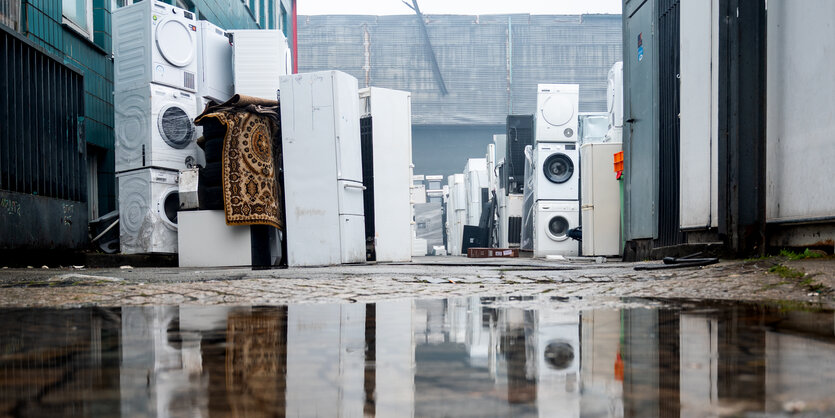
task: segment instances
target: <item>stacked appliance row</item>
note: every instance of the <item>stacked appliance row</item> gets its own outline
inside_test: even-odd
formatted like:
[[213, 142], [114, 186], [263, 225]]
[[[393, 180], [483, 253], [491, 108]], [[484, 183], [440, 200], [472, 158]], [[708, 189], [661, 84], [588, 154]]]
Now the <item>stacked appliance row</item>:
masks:
[[577, 141], [579, 94], [579, 86], [575, 84], [540, 84], [538, 87], [535, 132], [535, 142], [531, 149], [532, 164], [531, 181], [533, 188], [532, 204], [533, 222], [532, 236], [534, 256], [539, 257], [550, 255], [575, 256], [579, 254], [579, 244], [569, 237], [569, 230], [579, 226], [579, 151]]
[[[145, 1], [113, 11], [114, 65], [115, 152], [120, 220], [120, 239], [122, 253], [178, 253], [179, 171], [207, 166], [205, 155], [195, 142], [202, 133], [192, 122], [210, 100], [221, 102], [228, 100], [234, 93], [253, 94], [234, 87], [257, 74], [267, 74], [277, 83], [279, 69], [286, 68], [287, 46], [280, 31], [239, 31], [229, 33], [206, 21], [198, 21], [192, 12], [157, 1]], [[233, 58], [234, 51], [250, 44], [246, 40], [251, 32], [274, 37], [273, 53], [259, 53], [256, 58], [267, 61], [262, 68], [252, 72], [242, 71], [233, 74], [233, 62], [246, 61], [246, 56]], [[269, 56], [280, 56], [280, 66], [271, 62]], [[233, 35], [242, 39], [233, 44]]]

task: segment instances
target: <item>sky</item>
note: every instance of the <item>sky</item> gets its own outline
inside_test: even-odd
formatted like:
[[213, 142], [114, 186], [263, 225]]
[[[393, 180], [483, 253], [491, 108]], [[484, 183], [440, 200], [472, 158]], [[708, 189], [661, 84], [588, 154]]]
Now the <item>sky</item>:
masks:
[[[469, 15], [486, 14], [524, 13], [537, 14], [620, 14], [622, 0], [505, 0], [501, 1], [467, 0], [416, 0], [423, 14], [465, 14]], [[411, 14], [414, 12], [400, 0], [367, 0], [357, 1], [335, 0], [297, 0], [298, 15], [347, 14], [382, 15]], [[410, 5], [412, 0], [407, 0]]]

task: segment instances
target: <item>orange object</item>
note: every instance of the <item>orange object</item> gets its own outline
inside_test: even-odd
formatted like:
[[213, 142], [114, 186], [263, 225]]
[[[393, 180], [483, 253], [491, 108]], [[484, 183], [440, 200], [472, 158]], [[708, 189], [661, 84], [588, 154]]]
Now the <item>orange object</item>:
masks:
[[614, 172], [623, 171], [623, 163], [624, 159], [623, 155], [623, 151], [614, 154]]
[[621, 151], [614, 154], [614, 170], [616, 174], [616, 178], [619, 180], [621, 179], [624, 168], [624, 164], [623, 162], [624, 158], [623, 151]]

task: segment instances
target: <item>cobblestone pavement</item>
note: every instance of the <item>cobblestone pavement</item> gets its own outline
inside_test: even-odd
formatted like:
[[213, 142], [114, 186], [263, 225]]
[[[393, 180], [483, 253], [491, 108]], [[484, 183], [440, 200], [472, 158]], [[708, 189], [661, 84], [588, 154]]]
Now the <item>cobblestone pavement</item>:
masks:
[[84, 305], [112, 306], [154, 304], [242, 304], [246, 305], [370, 301], [407, 298], [436, 298], [462, 296], [554, 296], [592, 298], [645, 297], [755, 300], [791, 300], [835, 305], [835, 257], [794, 261], [774, 257], [755, 261], [726, 261], [706, 267], [648, 271], [636, 271], [634, 267], [645, 263], [573, 261], [556, 262], [526, 259], [469, 259], [461, 257], [428, 257], [402, 264], [384, 264], [254, 271], [246, 268], [228, 269], [145, 268], [89, 269], [84, 267], [8, 269], [0, 269], [0, 307], [64, 307]]

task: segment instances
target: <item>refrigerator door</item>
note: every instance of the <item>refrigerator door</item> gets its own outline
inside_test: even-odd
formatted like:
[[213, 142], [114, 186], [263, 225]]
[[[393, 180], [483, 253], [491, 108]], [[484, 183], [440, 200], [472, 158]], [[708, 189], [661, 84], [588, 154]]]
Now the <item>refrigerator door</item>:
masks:
[[339, 206], [339, 215], [364, 215], [364, 197], [363, 193], [366, 187], [361, 183], [344, 180], [338, 180]]
[[582, 238], [581, 244], [582, 246], [582, 255], [587, 256], [598, 255], [595, 249], [595, 230], [594, 209], [591, 207], [583, 207], [581, 212]]
[[341, 259], [342, 263], [361, 263], [366, 262], [364, 218], [362, 215], [339, 215], [340, 230], [341, 250]]
[[350, 180], [362, 182], [362, 158], [359, 122], [359, 96], [357, 79], [345, 73], [332, 71], [333, 87], [333, 114], [336, 142], [337, 164], [337, 175], [339, 180]]

